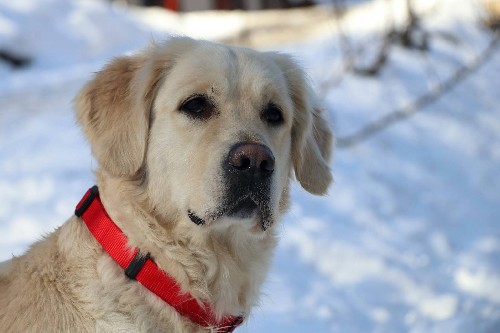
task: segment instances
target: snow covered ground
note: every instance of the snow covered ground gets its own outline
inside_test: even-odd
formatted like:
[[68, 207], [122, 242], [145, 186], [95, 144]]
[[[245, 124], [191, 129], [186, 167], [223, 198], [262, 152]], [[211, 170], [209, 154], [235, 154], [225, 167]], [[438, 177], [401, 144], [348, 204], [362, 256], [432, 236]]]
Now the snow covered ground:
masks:
[[[337, 150], [334, 164], [335, 183], [327, 197], [312, 197], [295, 185], [293, 193], [294, 205], [281, 227], [281, 240], [261, 305], [240, 332], [433, 333], [500, 333], [500, 54], [498, 50], [487, 64], [441, 99], [406, 121], [400, 122], [353, 148]], [[170, 30], [190, 32], [204, 28], [205, 38], [218, 38], [239, 23], [202, 25], [195, 21], [183, 21], [170, 14], [137, 12], [91, 0], [0, 0], [0, 47], [34, 58], [27, 69], [15, 70], [0, 61], [0, 261], [22, 253], [29, 244], [65, 221], [85, 189], [93, 184], [91, 169], [95, 166], [88, 146], [76, 125], [72, 111], [72, 98], [85, 81], [111, 57], [145, 46], [152, 39], [164, 39]], [[433, 9], [423, 22], [433, 34], [430, 52], [425, 55], [394, 47], [389, 64], [377, 78], [365, 78], [349, 74], [338, 85], [321, 94], [338, 137], [347, 135], [426, 91], [461, 65], [470, 61], [486, 47], [491, 36], [477, 22], [478, 7], [476, 1], [418, 0], [419, 4]], [[338, 72], [340, 57], [338, 35], [333, 25], [329, 34], [310, 41], [274, 48], [296, 55], [318, 87]], [[346, 18], [343, 28], [357, 45], [370, 41], [379, 27], [385, 0], [376, 1], [373, 10]], [[147, 25], [146, 15], [155, 15], [155, 24]], [[442, 37], [451, 34], [457, 41]]]

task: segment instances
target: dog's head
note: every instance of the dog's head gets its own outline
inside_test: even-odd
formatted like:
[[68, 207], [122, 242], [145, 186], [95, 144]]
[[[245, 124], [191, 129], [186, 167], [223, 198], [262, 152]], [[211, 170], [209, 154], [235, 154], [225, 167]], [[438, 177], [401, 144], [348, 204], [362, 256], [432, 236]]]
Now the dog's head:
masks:
[[180, 223], [196, 224], [217, 227], [238, 224], [257, 234], [265, 230], [284, 212], [287, 205], [290, 179], [294, 169], [296, 178], [306, 190], [314, 194], [325, 194], [332, 178], [328, 163], [331, 152], [332, 135], [316, 104], [315, 98], [303, 73], [288, 56], [275, 53], [264, 53], [185, 38], [174, 38], [160, 46], [154, 46], [140, 54], [117, 58], [86, 85], [76, 99], [77, 115], [101, 169], [109, 176], [132, 180], [144, 187], [150, 204], [155, 213], [165, 217], [177, 216]]

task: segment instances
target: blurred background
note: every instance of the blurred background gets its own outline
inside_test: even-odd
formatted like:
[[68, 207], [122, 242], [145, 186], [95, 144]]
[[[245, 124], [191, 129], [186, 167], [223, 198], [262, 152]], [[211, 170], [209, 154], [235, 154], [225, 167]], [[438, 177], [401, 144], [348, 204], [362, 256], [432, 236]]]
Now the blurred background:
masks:
[[294, 184], [292, 209], [279, 227], [281, 240], [260, 306], [238, 332], [434, 333], [500, 333], [500, 0], [325, 0], [321, 1], [263, 0], [157, 0], [108, 1], [104, 0], [0, 0], [0, 262], [25, 251], [29, 244], [63, 224], [84, 192], [95, 181], [91, 170], [97, 166], [75, 120], [71, 103], [79, 88], [113, 57], [131, 52], [174, 35], [184, 35], [243, 46], [289, 53], [306, 69], [338, 138], [332, 168], [336, 180], [326, 197], [313, 197]]

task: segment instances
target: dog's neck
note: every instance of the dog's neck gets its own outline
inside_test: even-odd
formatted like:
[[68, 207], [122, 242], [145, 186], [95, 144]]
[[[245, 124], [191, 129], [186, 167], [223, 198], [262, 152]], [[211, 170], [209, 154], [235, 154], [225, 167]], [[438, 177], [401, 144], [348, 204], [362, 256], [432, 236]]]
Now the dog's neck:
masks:
[[175, 220], [167, 221], [158, 216], [151, 215], [147, 194], [135, 181], [126, 181], [110, 177], [102, 172], [98, 172], [98, 182], [101, 198], [105, 208], [112, 219], [122, 230], [128, 238], [131, 245], [151, 254], [158, 266], [174, 278], [184, 290], [190, 292], [193, 296], [210, 304], [217, 315], [236, 315], [242, 312], [248, 313], [258, 302], [259, 290], [267, 273], [272, 257], [272, 251], [276, 244], [276, 238], [272, 228], [261, 238], [246, 234], [234, 225], [224, 230], [195, 225], [180, 213]]

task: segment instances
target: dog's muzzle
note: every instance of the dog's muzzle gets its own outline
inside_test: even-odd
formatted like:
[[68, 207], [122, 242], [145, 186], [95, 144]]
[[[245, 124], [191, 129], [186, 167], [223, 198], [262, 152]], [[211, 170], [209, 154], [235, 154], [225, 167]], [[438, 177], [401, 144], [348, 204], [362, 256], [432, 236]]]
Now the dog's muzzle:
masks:
[[[235, 217], [246, 218], [251, 217], [258, 209], [263, 220], [269, 219], [269, 210], [271, 181], [275, 166], [275, 159], [273, 154], [267, 146], [258, 143], [250, 142], [240, 142], [232, 146], [223, 164], [224, 175], [227, 182], [227, 190], [224, 205], [229, 208], [226, 215]], [[263, 225], [263, 229], [267, 228]]]
[[[231, 147], [228, 154], [222, 163], [223, 177], [225, 180], [225, 194], [223, 198], [222, 203], [215, 216], [211, 216], [210, 219], [215, 219], [224, 215], [229, 217], [244, 218], [249, 218], [258, 213], [262, 222], [262, 228], [265, 230], [272, 222], [270, 204], [271, 182], [275, 167], [275, 159], [271, 150], [265, 145], [253, 142], [238, 142]], [[205, 221], [189, 210], [188, 214], [191, 221], [197, 224], [204, 224]]]

